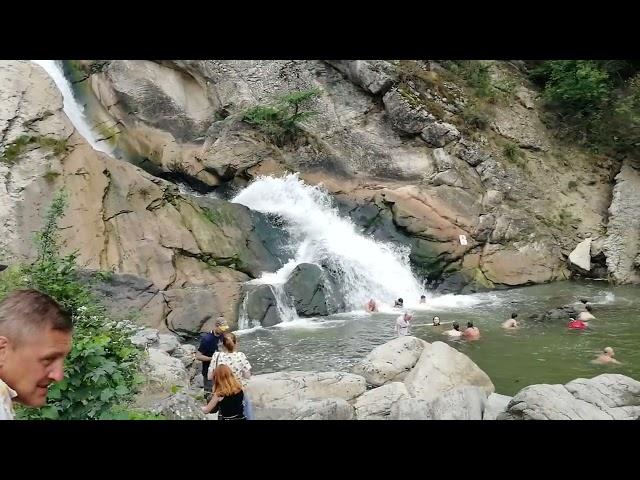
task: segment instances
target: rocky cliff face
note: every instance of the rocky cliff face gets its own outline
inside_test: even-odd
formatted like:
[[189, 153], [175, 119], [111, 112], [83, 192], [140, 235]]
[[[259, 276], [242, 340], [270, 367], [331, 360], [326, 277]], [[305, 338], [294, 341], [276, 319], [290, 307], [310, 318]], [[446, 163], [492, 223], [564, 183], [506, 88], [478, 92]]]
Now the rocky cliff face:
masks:
[[[199, 190], [224, 192], [244, 185], [257, 175], [299, 171], [306, 182], [326, 186], [343, 212], [375, 238], [409, 245], [414, 268], [442, 291], [468, 291], [569, 278], [568, 255], [586, 237], [594, 238], [589, 251], [595, 263], [617, 282], [638, 281], [638, 237], [635, 224], [635, 168], [628, 160], [614, 180], [614, 162], [557, 142], [540, 119], [537, 94], [518, 70], [504, 61], [489, 63], [495, 82], [511, 82], [510, 94], [491, 105], [484, 129], [471, 89], [460, 85], [435, 61], [68, 61], [67, 70], [95, 126], [114, 147], [115, 159], [92, 150], [63, 114], [61, 95], [42, 69], [28, 62], [0, 63], [0, 147], [3, 153], [0, 162], [0, 263], [7, 264], [30, 258], [33, 253], [29, 238], [40, 225], [43, 211], [57, 189], [64, 186], [70, 194], [70, 207], [63, 222], [64, 251], [78, 249], [83, 267], [113, 271], [120, 276], [110, 294], [112, 298], [133, 298], [138, 291], [152, 299], [141, 310], [145, 324], [187, 332], [197, 331], [221, 313], [235, 321], [243, 282], [265, 270], [275, 270], [281, 260], [273, 241], [280, 235], [264, 217], [227, 201], [181, 195], [172, 181], [182, 180]], [[318, 113], [303, 124], [300, 136], [279, 146], [241, 119], [244, 111], [279, 94], [310, 89], [320, 91], [309, 107]]]
[[[539, 118], [537, 94], [517, 68], [507, 62], [488, 62], [496, 85], [510, 85], [508, 94], [493, 104], [486, 129], [476, 128], [475, 99], [469, 89], [456, 84], [438, 63], [424, 61], [85, 61], [72, 63], [79, 93], [100, 100], [92, 111], [97, 122], [119, 126], [114, 145], [165, 177], [177, 174], [206, 190], [229, 184], [241, 186], [258, 174], [299, 170], [307, 183], [323, 183], [339, 200], [342, 208], [366, 231], [382, 239], [400, 241], [410, 246], [414, 266], [443, 290], [461, 291], [536, 283], [569, 278], [567, 256], [585, 236], [602, 236], [611, 194], [610, 175], [613, 162], [558, 143]], [[300, 138], [279, 147], [240, 119], [247, 108], [270, 100], [274, 95], [314, 88], [321, 92], [311, 107], [318, 113], [305, 123]]]
[[[256, 230], [256, 214], [241, 206], [211, 199], [199, 201], [181, 196], [175, 185], [151, 175], [136, 167], [93, 150], [75, 130], [62, 110], [62, 98], [49, 76], [39, 67], [28, 61], [0, 62], [0, 122], [2, 156], [0, 160], [0, 223], [4, 229], [0, 241], [0, 263], [10, 264], [32, 258], [34, 250], [30, 239], [34, 231], [40, 228], [44, 211], [57, 190], [64, 187], [69, 195], [69, 207], [61, 223], [61, 230], [64, 252], [79, 251], [78, 263], [88, 270], [105, 270], [133, 276], [134, 280], [125, 278], [115, 290], [121, 295], [128, 291], [153, 293], [147, 317], [144, 322], [156, 326], [166, 326], [165, 319], [175, 317], [183, 304], [192, 306], [196, 290], [205, 288], [210, 298], [199, 324], [191, 324], [183, 330], [198, 331], [203, 323], [224, 312], [231, 322], [237, 318], [237, 303], [241, 284], [262, 270], [277, 268], [278, 263]], [[151, 284], [139, 286], [139, 276]]]

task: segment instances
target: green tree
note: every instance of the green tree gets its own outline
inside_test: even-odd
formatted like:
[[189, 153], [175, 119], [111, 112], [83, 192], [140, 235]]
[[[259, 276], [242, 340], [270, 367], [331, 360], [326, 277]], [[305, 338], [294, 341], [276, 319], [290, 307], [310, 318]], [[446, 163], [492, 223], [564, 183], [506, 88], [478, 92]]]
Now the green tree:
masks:
[[546, 77], [545, 88], [545, 96], [562, 108], [576, 112], [592, 112], [598, 109], [608, 98], [611, 92], [612, 86], [609, 73], [595, 61], [587, 60], [559, 60], [542, 63], [539, 73]]
[[243, 116], [243, 121], [254, 126], [267, 135], [279, 146], [295, 137], [299, 130], [302, 122], [318, 112], [311, 110], [302, 110], [308, 103], [319, 94], [319, 90], [307, 90], [303, 91], [292, 92], [278, 97], [270, 104], [254, 106], [246, 111]]

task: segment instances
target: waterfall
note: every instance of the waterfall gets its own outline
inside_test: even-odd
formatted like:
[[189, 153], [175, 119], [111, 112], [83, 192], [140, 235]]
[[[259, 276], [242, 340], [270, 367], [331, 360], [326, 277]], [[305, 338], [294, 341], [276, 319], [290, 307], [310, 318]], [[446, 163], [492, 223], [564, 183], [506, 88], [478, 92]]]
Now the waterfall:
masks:
[[254, 282], [277, 286], [284, 284], [295, 266], [301, 263], [314, 263], [322, 266], [334, 276], [344, 295], [347, 309], [361, 310], [365, 302], [372, 298], [381, 304], [392, 304], [397, 297], [405, 299], [405, 306], [417, 306], [423, 288], [410, 269], [408, 248], [377, 241], [360, 233], [358, 227], [349, 219], [341, 217], [332, 203], [330, 195], [320, 187], [308, 185], [301, 181], [295, 173], [281, 178], [260, 177], [237, 195], [232, 201], [264, 213], [276, 214], [282, 218], [294, 244], [295, 257], [276, 272], [265, 274]]
[[99, 137], [88, 122], [84, 112], [84, 106], [79, 104], [73, 93], [70, 83], [64, 75], [60, 61], [52, 60], [31, 60], [35, 63], [43, 68], [52, 79], [58, 88], [63, 97], [63, 110], [76, 129], [95, 150], [111, 155], [112, 150], [105, 141], [97, 141]]

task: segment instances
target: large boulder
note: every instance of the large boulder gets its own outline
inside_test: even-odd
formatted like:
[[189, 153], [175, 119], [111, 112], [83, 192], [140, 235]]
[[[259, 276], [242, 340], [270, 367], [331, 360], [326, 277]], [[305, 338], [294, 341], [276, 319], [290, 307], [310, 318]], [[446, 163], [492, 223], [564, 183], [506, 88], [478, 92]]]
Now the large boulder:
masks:
[[365, 378], [368, 384], [375, 386], [379, 386], [391, 382], [398, 381], [402, 381], [409, 371], [414, 367], [421, 355], [427, 343], [422, 340], [412, 336], [403, 336], [394, 339], [384, 344], [377, 347], [353, 367], [352, 372]]
[[391, 407], [389, 417], [390, 420], [431, 420], [429, 408], [430, 401], [416, 398], [404, 398], [394, 403]]
[[331, 313], [335, 313], [336, 308], [332, 300], [332, 294], [328, 279], [323, 270], [320, 266], [308, 263], [301, 263], [295, 267], [284, 286], [285, 291], [294, 301], [294, 306], [299, 316], [323, 316]]
[[502, 284], [510, 286], [547, 282], [566, 279], [569, 275], [557, 245], [541, 241], [512, 247], [490, 243], [485, 246], [482, 259], [482, 270], [487, 279], [496, 284]]
[[148, 347], [158, 342], [159, 335], [158, 330], [151, 328], [145, 328], [136, 332], [134, 335], [130, 337], [130, 341], [135, 345], [143, 349]]
[[[182, 344], [173, 351], [172, 356], [179, 359], [187, 369], [194, 365], [197, 348], [193, 345], [187, 344]], [[202, 366], [198, 362], [197, 367]]]
[[248, 392], [252, 402], [259, 406], [274, 406], [282, 402], [288, 403], [302, 399], [342, 398], [347, 401], [351, 401], [366, 391], [366, 382], [363, 377], [349, 373], [339, 372], [293, 372], [280, 372], [253, 376], [248, 383]]
[[574, 304], [568, 304], [563, 306], [550, 309], [543, 314], [533, 315], [529, 318], [540, 321], [559, 321], [568, 322], [570, 318], [576, 318], [580, 312], [587, 310], [583, 304], [576, 303]]
[[282, 322], [277, 307], [277, 301], [275, 296], [274, 287], [266, 284], [260, 285], [244, 285], [245, 294], [245, 298], [243, 302], [244, 314], [249, 324], [244, 327], [250, 327], [254, 325], [260, 325], [264, 327], [269, 327]]
[[346, 76], [352, 82], [360, 86], [372, 94], [376, 95], [385, 93], [392, 85], [394, 80], [393, 76], [389, 74], [389, 68], [386, 62], [380, 61], [346, 60], [334, 60], [327, 62]]
[[83, 274], [82, 278], [89, 284], [92, 291], [102, 302], [114, 317], [129, 317], [139, 324], [161, 329], [167, 331], [164, 324], [165, 312], [165, 304], [161, 292], [151, 281], [135, 275], [125, 274], [91, 275]]
[[485, 405], [484, 412], [482, 418], [484, 420], [496, 420], [497, 416], [502, 412], [506, 411], [508, 405], [512, 398], [512, 397], [495, 393], [491, 393], [487, 398]]
[[569, 255], [569, 261], [571, 265], [576, 267], [580, 270], [587, 272], [591, 271], [591, 247], [592, 239], [588, 238], [577, 244], [575, 248]]
[[157, 414], [163, 415], [166, 419], [173, 420], [203, 420], [206, 418], [201, 409], [201, 405], [191, 396], [186, 393], [180, 392], [161, 400], [152, 405], [149, 410]]
[[528, 386], [516, 394], [509, 403], [505, 412], [498, 415], [497, 419], [519, 420], [523, 419], [550, 420], [605, 420], [610, 419], [623, 420], [640, 418], [640, 382], [626, 376], [617, 374], [603, 374], [590, 379], [576, 379], [564, 385], [550, 385], [544, 384]]
[[255, 406], [255, 417], [258, 420], [350, 420], [354, 419], [354, 407], [350, 405], [347, 401], [341, 398], [326, 398], [322, 399], [308, 399], [285, 401], [279, 402], [275, 405]]
[[235, 328], [237, 324], [240, 295], [242, 285], [238, 282], [224, 281], [205, 287], [193, 287], [167, 290], [163, 293], [169, 312], [166, 319], [169, 329], [179, 334], [192, 335], [211, 329], [216, 318], [223, 316], [231, 328]]
[[401, 132], [405, 134], [419, 134], [429, 124], [435, 121], [435, 118], [424, 108], [424, 104], [415, 91], [403, 84], [402, 86], [393, 88], [386, 93], [383, 98], [384, 107], [394, 127]]
[[176, 349], [180, 347], [180, 342], [179, 338], [175, 335], [171, 334], [160, 334], [158, 337], [158, 344], [157, 348], [171, 355], [173, 354]]
[[401, 400], [394, 404], [391, 410], [391, 419], [400, 420], [482, 420], [487, 397], [483, 388], [468, 386], [456, 388], [451, 389], [431, 400], [413, 398]]
[[402, 382], [393, 382], [385, 385], [368, 391], [357, 398], [354, 404], [357, 420], [383, 420], [389, 417], [392, 405], [399, 400], [405, 398], [409, 398], [409, 394], [405, 386]]
[[431, 400], [456, 387], [469, 386], [478, 386], [488, 395], [494, 392], [494, 386], [489, 377], [470, 359], [445, 343], [437, 341], [430, 344], [426, 344], [420, 358], [404, 381], [410, 394], [414, 397], [426, 400]]
[[434, 122], [434, 123], [427, 125], [422, 131], [420, 135], [423, 140], [432, 147], [443, 147], [455, 140], [460, 139], [460, 133], [456, 127], [450, 124], [442, 122]]
[[154, 348], [149, 348], [147, 357], [142, 367], [142, 371], [146, 374], [147, 378], [153, 382], [164, 385], [168, 388], [175, 386], [187, 386], [189, 382], [188, 375], [184, 365], [179, 359], [171, 357], [167, 352]]
[[210, 197], [195, 197], [197, 204], [204, 209], [208, 219], [220, 229], [226, 241], [233, 245], [229, 250], [230, 260], [235, 264], [234, 268], [248, 274], [254, 278], [258, 277], [265, 271], [275, 271], [283, 265], [282, 259], [285, 257], [283, 240], [287, 238], [286, 232], [281, 228], [274, 225], [267, 216], [259, 212], [254, 212], [245, 206]]

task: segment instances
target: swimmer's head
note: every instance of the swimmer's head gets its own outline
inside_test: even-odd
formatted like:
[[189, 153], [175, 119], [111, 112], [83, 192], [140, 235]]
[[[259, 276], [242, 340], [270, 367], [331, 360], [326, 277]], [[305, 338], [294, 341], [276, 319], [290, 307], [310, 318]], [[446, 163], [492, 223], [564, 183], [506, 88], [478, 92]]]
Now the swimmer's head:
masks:
[[459, 331], [459, 329], [460, 327], [458, 322], [453, 322], [453, 329]]
[[614, 350], [610, 347], [605, 347], [603, 351], [604, 351], [605, 354], [611, 357], [615, 356], [614, 355]]
[[434, 316], [433, 319], [433, 325], [438, 325], [440, 324], [440, 320], [438, 316]]

